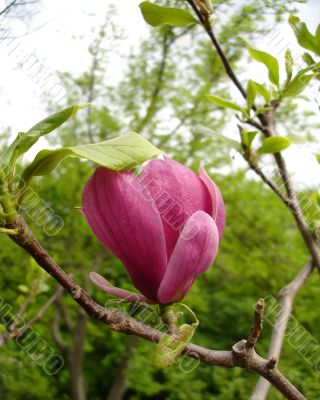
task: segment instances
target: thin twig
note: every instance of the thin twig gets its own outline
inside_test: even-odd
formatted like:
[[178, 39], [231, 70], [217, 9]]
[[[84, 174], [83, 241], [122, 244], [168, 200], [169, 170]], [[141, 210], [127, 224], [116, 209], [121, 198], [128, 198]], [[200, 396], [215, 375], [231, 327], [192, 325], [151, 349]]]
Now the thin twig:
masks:
[[[269, 365], [271, 367], [275, 365], [280, 356], [285, 334], [291, 314], [293, 306], [293, 302], [298, 292], [311, 274], [313, 270], [312, 262], [308, 262], [306, 265], [295, 278], [280, 291], [280, 308], [273, 330], [267, 358], [270, 358]], [[266, 400], [270, 386], [270, 384], [266, 379], [260, 378], [250, 399], [253, 400]]]
[[58, 300], [63, 292], [63, 288], [59, 285], [55, 292], [30, 320], [25, 323], [22, 327], [18, 328], [16, 327], [18, 322], [20, 321], [21, 317], [26, 310], [30, 302], [29, 297], [26, 302], [23, 303], [23, 309], [20, 309], [17, 318], [16, 317], [13, 324], [10, 328], [10, 332], [6, 332], [1, 335], [0, 342], [2, 346], [6, 341], [11, 340], [17, 337], [22, 334], [28, 329], [41, 319], [50, 306]]
[[264, 299], [260, 298], [257, 304], [256, 303], [254, 318], [254, 323], [252, 328], [251, 333], [247, 340], [247, 347], [254, 347], [258, 339], [263, 327], [263, 315], [265, 304]]

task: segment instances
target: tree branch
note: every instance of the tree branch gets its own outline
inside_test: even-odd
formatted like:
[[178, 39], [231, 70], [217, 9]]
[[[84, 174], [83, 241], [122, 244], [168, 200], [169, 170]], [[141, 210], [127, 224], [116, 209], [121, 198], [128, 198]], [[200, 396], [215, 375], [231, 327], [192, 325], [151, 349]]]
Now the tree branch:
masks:
[[[271, 341], [268, 353], [268, 358], [276, 363], [280, 356], [286, 330], [293, 307], [293, 302], [298, 292], [311, 274], [313, 270], [312, 262], [308, 262], [304, 268], [300, 272], [291, 282], [281, 289], [279, 294], [280, 300], [280, 309], [273, 329]], [[250, 399], [253, 400], [266, 400], [270, 386], [270, 384], [266, 379], [260, 378]]]
[[[119, 309], [105, 308], [94, 301], [85, 290], [75, 283], [71, 277], [60, 268], [36, 239], [27, 225], [20, 216], [16, 221], [7, 225], [19, 230], [19, 234], [10, 238], [17, 244], [32, 256], [37, 263], [65, 288], [74, 300], [91, 316], [99, 320], [110, 327], [114, 331], [123, 333], [129, 335], [134, 335], [154, 343], [158, 343], [164, 333], [134, 319]], [[247, 347], [247, 340], [243, 340], [234, 345], [231, 351], [217, 351], [190, 344], [184, 350], [184, 354], [197, 359], [202, 362], [209, 365], [223, 366], [231, 368], [236, 367], [245, 368], [262, 376], [266, 379], [283, 394], [286, 398], [296, 400], [305, 400], [305, 398], [281, 373], [277, 368], [270, 369], [269, 365], [269, 361], [262, 358], [255, 352], [254, 347]]]
[[[288, 196], [288, 202], [285, 203], [289, 208], [296, 222], [298, 228], [312, 257], [315, 264], [320, 272], [320, 249], [305, 220], [303, 213], [292, 184], [290, 176], [287, 169], [286, 163], [281, 153], [274, 154], [275, 161], [279, 170], [282, 180]], [[187, 0], [199, 19], [209, 37], [221, 60], [227, 74], [244, 98], [246, 98], [246, 92], [236, 75], [223, 50], [213, 32], [209, 19], [202, 15], [194, 0]], [[255, 122], [254, 125], [267, 137], [274, 136], [273, 127], [274, 123], [273, 118], [273, 113], [278, 106], [275, 102], [271, 102], [272, 109], [264, 113], [257, 116], [261, 124]], [[251, 107], [255, 112], [256, 110], [255, 104]], [[274, 192], [279, 196], [279, 191]], [[264, 180], [271, 188], [270, 184]]]
[[225, 70], [228, 76], [238, 89], [242, 96], [246, 99], [247, 95], [244, 88], [238, 79], [232, 67], [222, 49], [212, 29], [209, 19], [205, 18], [201, 13], [195, 4], [194, 0], [187, 0], [187, 1], [195, 12], [207, 33], [221, 60], [223, 64]]
[[62, 295], [63, 289], [61, 286], [58, 286], [57, 290], [29, 321], [25, 323], [22, 327], [18, 328], [16, 327], [18, 322], [25, 311], [29, 303], [29, 299], [25, 302], [23, 304], [13, 323], [10, 328], [10, 331], [2, 334], [0, 338], [0, 345], [3, 345], [6, 341], [11, 340], [15, 338], [20, 335], [34, 324], [40, 320], [51, 305], [57, 301], [60, 297]]

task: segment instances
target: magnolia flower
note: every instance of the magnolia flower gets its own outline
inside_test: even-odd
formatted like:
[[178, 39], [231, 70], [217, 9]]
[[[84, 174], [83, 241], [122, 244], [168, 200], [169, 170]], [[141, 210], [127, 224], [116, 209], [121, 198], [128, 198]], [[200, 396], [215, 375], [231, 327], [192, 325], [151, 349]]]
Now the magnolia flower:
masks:
[[171, 159], [150, 161], [138, 176], [131, 171], [112, 171], [99, 166], [85, 186], [83, 194], [83, 212], [90, 226], [97, 237], [108, 249], [122, 261], [139, 293], [134, 293], [112, 286], [101, 276], [94, 272], [90, 273], [90, 278], [98, 287], [111, 294], [135, 302], [159, 303], [164, 304], [179, 301], [185, 297], [197, 276], [207, 270], [216, 257], [225, 222], [225, 209], [220, 190], [207, 174], [202, 164], [198, 176], [190, 169]]

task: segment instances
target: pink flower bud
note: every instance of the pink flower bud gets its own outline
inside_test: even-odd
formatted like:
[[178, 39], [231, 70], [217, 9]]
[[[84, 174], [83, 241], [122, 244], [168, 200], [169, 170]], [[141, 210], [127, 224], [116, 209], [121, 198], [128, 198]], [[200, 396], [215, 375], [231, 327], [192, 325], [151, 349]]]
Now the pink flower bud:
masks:
[[128, 272], [134, 285], [142, 294], [132, 293], [112, 286], [101, 276], [95, 273], [90, 274], [91, 280], [100, 288], [113, 295], [137, 302], [160, 303], [165, 304], [182, 300], [186, 295], [197, 276], [209, 268], [217, 254], [219, 243], [225, 224], [225, 208], [220, 191], [201, 165], [199, 177], [190, 169], [171, 159], [150, 161], [138, 177], [131, 171], [113, 171], [100, 167], [95, 172], [86, 185], [83, 194], [83, 213], [96, 236], [108, 249], [122, 261]]

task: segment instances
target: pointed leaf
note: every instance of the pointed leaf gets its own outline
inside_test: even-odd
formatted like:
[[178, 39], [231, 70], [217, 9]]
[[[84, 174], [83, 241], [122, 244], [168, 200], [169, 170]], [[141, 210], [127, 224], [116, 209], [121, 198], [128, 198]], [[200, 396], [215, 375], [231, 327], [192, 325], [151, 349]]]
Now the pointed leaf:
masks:
[[247, 106], [249, 111], [251, 110], [254, 104], [255, 99], [257, 95], [257, 91], [256, 86], [255, 86], [253, 81], [251, 80], [249, 80], [247, 86]]
[[315, 64], [316, 64], [316, 62], [313, 58], [309, 53], [304, 53], [303, 58], [303, 60], [308, 64], [306, 65], [311, 66]]
[[26, 152], [37, 142], [40, 137], [48, 134], [57, 128], [65, 122], [76, 114], [79, 109], [83, 108], [89, 105], [74, 105], [51, 115], [35, 125], [29, 130], [25, 134], [24, 132], [20, 132], [17, 137], [8, 149], [5, 154], [3, 159], [3, 163], [11, 168], [19, 157]]
[[236, 104], [222, 98], [214, 95], [209, 94], [205, 96], [207, 97], [207, 99], [215, 104], [220, 107], [227, 108], [242, 112], [243, 110], [243, 108]]
[[306, 88], [311, 80], [316, 76], [312, 74], [306, 75], [300, 75], [298, 74], [291, 82], [286, 89], [282, 92], [282, 97], [293, 97], [297, 96], [303, 92]]
[[275, 137], [271, 137], [264, 140], [263, 144], [257, 151], [258, 154], [277, 153], [289, 147], [292, 143], [290, 139], [286, 137], [274, 136]]
[[270, 94], [267, 89], [265, 85], [259, 83], [254, 81], [251, 81], [255, 88], [256, 92], [262, 96], [268, 104], [270, 102], [271, 98]]
[[248, 131], [244, 130], [242, 133], [242, 136], [243, 144], [248, 147], [251, 147], [253, 141], [257, 135], [258, 133], [258, 131]]
[[129, 134], [117, 137], [100, 143], [61, 148], [56, 150], [44, 150], [38, 153], [34, 160], [24, 171], [22, 177], [22, 181], [28, 184], [33, 177], [45, 175], [49, 173], [65, 158], [69, 156], [83, 158], [112, 170], [116, 170], [129, 169], [157, 155], [162, 153], [143, 137], [136, 133], [129, 133]]
[[250, 54], [255, 60], [259, 62], [264, 64], [267, 67], [270, 81], [271, 82], [278, 87], [279, 85], [279, 65], [277, 59], [271, 55], [267, 53], [253, 48], [247, 43], [247, 47]]
[[293, 70], [293, 59], [292, 54], [290, 50], [291, 49], [287, 49], [286, 53], [285, 54], [285, 64], [287, 76], [287, 83], [291, 81]]
[[318, 29], [316, 36], [313, 36], [308, 29], [305, 23], [300, 21], [301, 20], [297, 17], [292, 15], [289, 18], [289, 22], [294, 32], [298, 42], [302, 47], [313, 52], [318, 55], [320, 55], [320, 38], [318, 35]]
[[177, 27], [183, 27], [195, 24], [198, 22], [187, 10], [176, 8], [172, 8], [159, 6], [151, 3], [147, 1], [140, 3], [140, 9], [144, 19], [150, 25], [154, 27], [166, 24]]

